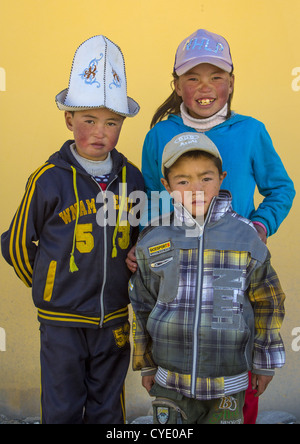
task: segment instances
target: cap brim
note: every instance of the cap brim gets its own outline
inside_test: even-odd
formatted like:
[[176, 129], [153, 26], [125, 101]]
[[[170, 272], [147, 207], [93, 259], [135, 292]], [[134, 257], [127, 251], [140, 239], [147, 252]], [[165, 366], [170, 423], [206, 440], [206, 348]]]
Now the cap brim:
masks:
[[120, 112], [120, 111], [110, 108], [102, 104], [103, 105], [95, 106], [71, 106], [65, 105], [65, 100], [69, 89], [65, 89], [58, 94], [57, 95], [55, 99], [58, 109], [64, 111], [83, 111], [89, 109], [107, 108], [119, 115], [121, 115], [125, 117], [133, 117], [139, 113], [140, 107], [136, 101], [129, 97], [127, 97], [128, 103], [128, 107], [129, 113]]
[[195, 146], [191, 145], [190, 146], [182, 149], [175, 154], [166, 162], [162, 163], [161, 170], [164, 177], [165, 175], [165, 168], [169, 169], [182, 155], [188, 152], [193, 151], [202, 151], [212, 155], [217, 158], [220, 159], [221, 163], [223, 164], [222, 158], [218, 150], [213, 152], [211, 148]]
[[202, 64], [207, 63], [218, 67], [226, 72], [231, 73], [233, 70], [233, 66], [223, 60], [217, 58], [212, 56], [211, 57], [207, 57], [195, 58], [191, 59], [182, 65], [176, 68], [175, 66], [175, 70], [176, 74], [179, 76], [183, 75], [196, 66]]

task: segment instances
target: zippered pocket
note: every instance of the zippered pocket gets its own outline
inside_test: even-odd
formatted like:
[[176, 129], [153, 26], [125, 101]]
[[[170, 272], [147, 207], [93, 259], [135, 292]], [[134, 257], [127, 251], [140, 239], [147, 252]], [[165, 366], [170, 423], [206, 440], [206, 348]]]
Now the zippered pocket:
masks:
[[171, 257], [160, 261], [154, 262], [156, 263], [151, 263], [151, 268], [157, 268], [162, 267], [162, 266], [167, 264], [173, 260], [173, 257]]
[[173, 251], [171, 255], [164, 255], [164, 257], [158, 257], [149, 264], [153, 278], [153, 282], [156, 282], [158, 277], [159, 281], [158, 300], [160, 302], [167, 303], [172, 302], [175, 298], [177, 294], [178, 290], [179, 279], [178, 266], [178, 257], [177, 252]]
[[50, 302], [51, 300], [54, 286], [56, 271], [57, 266], [57, 262], [55, 261], [51, 261], [49, 266], [48, 271], [44, 293], [43, 297], [44, 301]]

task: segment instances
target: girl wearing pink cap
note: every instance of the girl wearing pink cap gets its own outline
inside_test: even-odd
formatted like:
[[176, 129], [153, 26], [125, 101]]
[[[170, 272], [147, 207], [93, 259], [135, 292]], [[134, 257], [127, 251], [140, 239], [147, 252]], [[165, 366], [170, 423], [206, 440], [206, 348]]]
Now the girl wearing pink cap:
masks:
[[[157, 206], [157, 213], [162, 214], [162, 203], [151, 200], [151, 191], [163, 191], [161, 167], [162, 155], [165, 145], [178, 134], [194, 131], [206, 134], [217, 146], [222, 157], [224, 169], [228, 174], [222, 185], [223, 189], [229, 190], [233, 196], [233, 210], [253, 222], [262, 241], [267, 243], [267, 237], [274, 234], [290, 211], [295, 194], [294, 186], [274, 148], [272, 141], [263, 123], [251, 117], [241, 115], [230, 110], [234, 89], [233, 63], [228, 43], [222, 36], [200, 29], [182, 41], [177, 50], [173, 73], [173, 92], [154, 114], [151, 124], [151, 129], [145, 139], [142, 158], [142, 170], [152, 213]], [[254, 398], [255, 392], [250, 384], [248, 396], [246, 396], [245, 423], [255, 423], [258, 409], [258, 398]], [[254, 193], [256, 186], [263, 197], [262, 203], [256, 208], [254, 204]], [[132, 250], [126, 262], [132, 271], [137, 268]]]

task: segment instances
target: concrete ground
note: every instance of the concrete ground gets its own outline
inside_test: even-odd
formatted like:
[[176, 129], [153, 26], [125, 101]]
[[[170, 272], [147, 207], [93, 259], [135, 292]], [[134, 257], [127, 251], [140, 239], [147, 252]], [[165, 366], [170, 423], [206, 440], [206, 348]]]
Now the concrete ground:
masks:
[[[259, 413], [257, 421], [257, 424], [262, 425], [283, 424], [300, 424], [300, 420], [291, 414], [287, 412], [277, 411], [264, 411]], [[40, 418], [36, 417], [21, 419], [23, 420], [17, 419], [8, 418], [4, 415], [0, 415], [0, 424], [40, 424]], [[143, 416], [132, 421], [131, 424], [152, 424], [152, 416]]]

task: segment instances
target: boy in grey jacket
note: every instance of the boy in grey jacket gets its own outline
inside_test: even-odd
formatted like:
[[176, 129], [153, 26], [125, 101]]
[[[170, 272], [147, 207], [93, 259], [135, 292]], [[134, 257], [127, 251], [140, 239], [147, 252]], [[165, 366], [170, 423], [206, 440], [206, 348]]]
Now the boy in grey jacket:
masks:
[[174, 200], [174, 211], [170, 217], [162, 217], [159, 224], [147, 227], [141, 234], [137, 246], [136, 252], [139, 269], [130, 282], [130, 297], [134, 312], [134, 345], [133, 370], [142, 370], [143, 385], [156, 399], [154, 403], [154, 423], [243, 423], [244, 394], [248, 386], [248, 371], [253, 371], [252, 384], [259, 396], [263, 393], [274, 375], [274, 369], [282, 367], [285, 362], [284, 346], [279, 332], [284, 316], [284, 295], [277, 276], [270, 263], [270, 254], [250, 221], [232, 211], [230, 193], [219, 189], [226, 174], [222, 169], [222, 159], [216, 147], [205, 135], [192, 132], [176, 136], [166, 145], [163, 155], [162, 169], [164, 175], [163, 184]]

